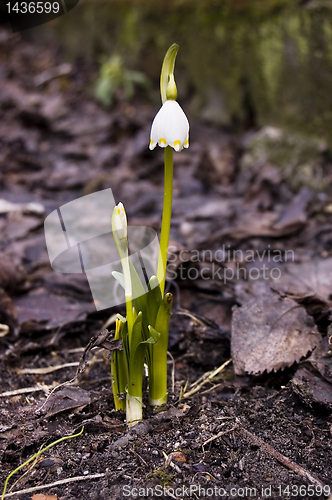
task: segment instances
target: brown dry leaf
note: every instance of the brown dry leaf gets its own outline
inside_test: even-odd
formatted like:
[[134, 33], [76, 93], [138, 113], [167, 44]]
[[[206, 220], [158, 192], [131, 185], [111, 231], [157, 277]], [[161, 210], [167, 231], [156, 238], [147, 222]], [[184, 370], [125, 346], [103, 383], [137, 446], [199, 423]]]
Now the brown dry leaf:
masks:
[[0, 253], [0, 287], [5, 289], [9, 289], [16, 290], [17, 286], [24, 282], [26, 278], [26, 273], [24, 269], [17, 260], [4, 253]]
[[17, 310], [19, 322], [21, 326], [21, 330], [37, 329], [48, 329], [53, 328], [73, 322], [78, 321], [85, 317], [90, 312], [94, 312], [95, 308], [93, 304], [88, 302], [82, 302], [75, 301], [69, 297], [54, 295], [49, 293], [49, 291], [41, 287], [30, 292], [26, 295], [15, 299], [15, 303]]
[[77, 408], [82, 408], [87, 405], [91, 403], [91, 398], [89, 392], [79, 387], [65, 387], [58, 392], [52, 394], [48, 400], [44, 407], [47, 411], [47, 417], [50, 417], [59, 413], [69, 410], [73, 410]]
[[309, 298], [313, 298], [327, 304], [331, 301], [332, 293], [332, 258], [314, 260], [300, 264], [292, 263], [287, 264], [284, 271], [279, 279], [274, 280], [270, 283], [272, 288], [282, 295], [287, 295], [299, 301]]
[[332, 361], [331, 346], [327, 337], [324, 337], [320, 343], [311, 355], [307, 360], [320, 374], [323, 377], [332, 384]]
[[294, 391], [304, 402], [310, 406], [314, 403], [323, 405], [332, 410], [332, 384], [320, 376], [317, 372], [312, 372], [308, 367], [300, 367], [297, 371], [291, 382]]
[[186, 457], [183, 452], [179, 451], [175, 451], [170, 454], [168, 458], [171, 461], [180, 462], [185, 463], [186, 461]]
[[42, 221], [40, 217], [36, 217], [24, 215], [18, 212], [10, 212], [7, 217], [7, 221], [6, 225], [3, 230], [1, 236], [4, 241], [11, 241], [22, 238], [26, 237], [30, 232], [37, 229], [42, 225]]
[[82, 373], [85, 371], [87, 362], [88, 353], [95, 347], [102, 347], [109, 351], [118, 350], [122, 350], [122, 340], [120, 339], [115, 340], [112, 337], [114, 332], [109, 332], [106, 328], [97, 336], [92, 337], [85, 348], [84, 352], [81, 358], [77, 371], [77, 373]]
[[297, 362], [317, 345], [322, 339], [313, 320], [302, 306], [290, 298], [283, 298], [269, 289], [266, 284], [264, 293], [254, 297], [245, 302], [240, 308], [234, 308], [232, 320], [232, 332], [231, 347], [235, 373], [241, 375], [246, 373], [257, 374], [280, 370]]
[[286, 230], [284, 229], [293, 230], [300, 229], [307, 221], [308, 215], [306, 210], [309, 203], [312, 199], [314, 194], [313, 191], [306, 187], [303, 187], [300, 191], [284, 209], [282, 214], [280, 218], [274, 227], [278, 230]]

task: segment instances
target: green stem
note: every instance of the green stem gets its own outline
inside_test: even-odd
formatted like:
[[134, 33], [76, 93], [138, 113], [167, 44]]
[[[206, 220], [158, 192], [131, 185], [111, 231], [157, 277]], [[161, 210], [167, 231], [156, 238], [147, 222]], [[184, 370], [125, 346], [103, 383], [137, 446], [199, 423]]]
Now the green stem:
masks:
[[149, 327], [150, 332], [154, 330], [160, 334], [159, 340], [151, 346], [151, 363], [149, 369], [149, 394], [150, 404], [155, 407], [161, 406], [167, 403], [167, 358], [168, 338], [169, 324], [173, 299], [172, 294], [169, 293], [165, 295], [159, 308], [154, 327]]
[[158, 263], [158, 268], [157, 275], [160, 285], [162, 296], [164, 296], [165, 282], [167, 262], [167, 258], [170, 232], [171, 218], [172, 204], [173, 182], [173, 150], [169, 145], [165, 149], [165, 168], [164, 191], [164, 195], [163, 210], [161, 231], [160, 244], [160, 255]]
[[128, 325], [128, 336], [129, 346], [131, 345], [132, 335], [134, 319], [133, 318], [133, 311], [132, 300], [131, 296], [126, 296], [126, 310]]
[[133, 327], [134, 321], [133, 313], [132, 298], [132, 287], [130, 269], [129, 264], [128, 249], [126, 258], [121, 260], [123, 270], [125, 286], [125, 292], [126, 308], [128, 328], [128, 336], [129, 346], [131, 346], [132, 334]]
[[76, 434], [67, 436], [64, 436], [61, 438], [48, 445], [39, 451], [31, 457], [25, 462], [19, 466], [13, 471], [8, 475], [5, 481], [1, 498], [1, 500], [4, 500], [9, 480], [14, 474], [26, 466], [41, 455], [43, 453], [52, 447], [56, 445], [65, 440], [73, 438], [80, 436], [83, 432], [84, 430], [84, 426], [83, 426], [80, 432]]

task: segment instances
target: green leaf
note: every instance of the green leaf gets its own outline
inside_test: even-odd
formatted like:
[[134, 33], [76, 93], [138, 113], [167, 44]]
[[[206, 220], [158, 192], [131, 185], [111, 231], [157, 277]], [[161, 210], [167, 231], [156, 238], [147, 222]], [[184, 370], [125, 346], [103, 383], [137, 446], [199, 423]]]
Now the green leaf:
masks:
[[133, 330], [131, 348], [130, 354], [129, 371], [128, 393], [132, 396], [142, 397], [142, 385], [144, 368], [144, 364], [147, 346], [156, 342], [155, 338], [158, 336], [154, 334], [146, 340], [142, 340], [142, 313], [140, 312], [137, 317], [133, 326]]
[[130, 360], [132, 359], [135, 352], [138, 346], [142, 341], [143, 340], [142, 335], [142, 312], [140, 311], [137, 316], [134, 323], [132, 333], [130, 349]]
[[162, 296], [158, 280], [156, 276], [151, 276], [148, 287], [149, 289], [147, 296], [147, 319], [148, 325], [154, 326], [157, 316], [158, 311], [162, 302]]
[[134, 296], [133, 301], [136, 311], [141, 311], [143, 316], [143, 339], [146, 338], [147, 324], [147, 292], [142, 284], [140, 279], [134, 266], [129, 259], [129, 264], [131, 275], [133, 294]]
[[116, 280], [122, 287], [124, 290], [125, 288], [124, 276], [123, 273], [117, 271], [113, 271], [112, 274], [112, 275]]
[[123, 345], [123, 351], [112, 351], [111, 360], [111, 369], [112, 385], [113, 397], [116, 410], [126, 410], [126, 403], [123, 397], [128, 385], [128, 375], [129, 366], [127, 334], [127, 322], [125, 318], [119, 314], [117, 314], [116, 329], [114, 337], [115, 340], [122, 339]]
[[151, 338], [155, 341], [149, 343], [157, 343], [159, 340], [161, 336], [160, 332], [156, 331], [150, 324], [148, 327], [148, 328], [150, 335], [149, 339]]
[[158, 311], [154, 328], [150, 324], [149, 331], [152, 333], [159, 333], [160, 336], [158, 341], [149, 349], [150, 353], [149, 374], [149, 393], [150, 401], [167, 401], [167, 360], [168, 338], [169, 323], [173, 299], [172, 294], [168, 293], [163, 299]]
[[168, 336], [169, 324], [171, 312], [173, 301], [173, 296], [170, 292], [164, 296], [164, 297], [158, 311], [155, 324], [155, 330], [161, 333], [162, 339], [162, 343], [166, 345], [166, 350], [168, 343]]
[[160, 90], [161, 94], [162, 104], [166, 101], [166, 93], [167, 87], [169, 80], [169, 76], [174, 73], [175, 60], [179, 47], [175, 42], [168, 50], [165, 56], [163, 63], [161, 72], [160, 85]]
[[117, 315], [117, 319], [121, 321], [122, 323], [126, 323], [127, 322], [126, 318], [119, 313]]

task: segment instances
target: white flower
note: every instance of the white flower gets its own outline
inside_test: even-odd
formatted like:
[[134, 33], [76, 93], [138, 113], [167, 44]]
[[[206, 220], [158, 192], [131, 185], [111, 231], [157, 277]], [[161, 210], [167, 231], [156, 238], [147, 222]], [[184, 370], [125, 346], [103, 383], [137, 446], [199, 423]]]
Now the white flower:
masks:
[[187, 117], [178, 103], [174, 100], [166, 100], [165, 102], [155, 117], [151, 128], [150, 139], [150, 143], [149, 147], [151, 150], [155, 148], [158, 143], [160, 147], [172, 146], [176, 151], [180, 151], [184, 148], [189, 148], [189, 123]]
[[127, 219], [125, 210], [123, 205], [121, 202], [116, 206], [115, 206], [112, 219], [112, 226], [114, 232], [115, 230], [120, 241], [121, 240], [126, 240], [127, 238]]

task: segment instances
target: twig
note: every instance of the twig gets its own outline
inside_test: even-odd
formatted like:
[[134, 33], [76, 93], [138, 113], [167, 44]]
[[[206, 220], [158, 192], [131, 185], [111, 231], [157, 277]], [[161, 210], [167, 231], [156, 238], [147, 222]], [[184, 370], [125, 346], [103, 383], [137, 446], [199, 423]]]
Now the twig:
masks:
[[172, 355], [168, 350], [167, 352], [168, 356], [171, 358], [172, 370], [171, 374], [172, 386], [172, 394], [174, 394], [175, 386], [175, 361]]
[[205, 323], [198, 317], [191, 312], [185, 309], [183, 309], [181, 308], [176, 311], [177, 314], [189, 317], [191, 319], [201, 326], [206, 326], [206, 323]]
[[310, 474], [310, 472], [305, 469], [297, 464], [293, 462], [288, 458], [274, 449], [272, 446], [266, 443], [260, 438], [243, 428], [238, 428], [238, 432], [248, 441], [252, 444], [259, 447], [271, 456], [288, 468], [292, 470], [298, 474], [302, 477], [306, 479], [311, 483], [319, 486], [323, 488], [324, 484], [319, 480]]
[[237, 428], [237, 424], [230, 429], [225, 431], [220, 432], [216, 435], [213, 436], [203, 443], [202, 446], [203, 447], [207, 444], [219, 438], [220, 437], [233, 431]]
[[146, 461], [132, 448], [130, 448], [130, 451], [135, 454], [144, 465], [148, 467], [148, 465]]
[[0, 393], [0, 397], [9, 397], [18, 395], [23, 394], [35, 392], [42, 391], [46, 393], [54, 387], [53, 385], [47, 385], [40, 383], [34, 387], [30, 387], [22, 388], [11, 391], [7, 391], [3, 393]]
[[4, 497], [5, 498], [21, 495], [34, 492], [34, 491], [38, 491], [47, 488], [52, 488], [56, 486], [61, 486], [65, 484], [85, 480], [97, 479], [105, 477], [106, 473], [99, 473], [95, 474], [83, 476], [79, 476], [60, 480], [48, 484], [40, 485], [22, 490], [6, 494]]
[[190, 390], [182, 395], [182, 398], [187, 398], [191, 396], [201, 389], [206, 383], [210, 381], [218, 374], [227, 366], [231, 363], [232, 359], [229, 359], [219, 367], [215, 370], [211, 372], [208, 372], [201, 377], [195, 382], [192, 385]]
[[72, 362], [70, 363], [66, 363], [61, 365], [57, 365], [39, 368], [27, 368], [19, 369], [15, 370], [17, 374], [48, 374], [61, 369], [71, 367], [78, 366], [80, 362]]
[[211, 392], [223, 384], [220, 383], [218, 384], [213, 385], [208, 389], [204, 390], [201, 394], [202, 395], [207, 394]]

